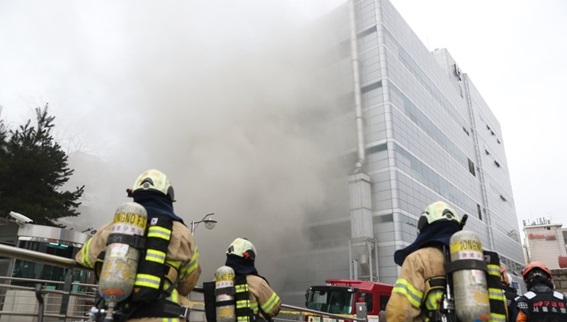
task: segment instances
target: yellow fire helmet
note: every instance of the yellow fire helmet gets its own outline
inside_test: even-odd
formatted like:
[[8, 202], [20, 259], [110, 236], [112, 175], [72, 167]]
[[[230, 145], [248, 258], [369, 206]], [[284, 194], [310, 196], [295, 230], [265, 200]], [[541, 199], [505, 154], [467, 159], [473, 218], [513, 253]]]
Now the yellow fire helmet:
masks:
[[235, 255], [241, 257], [245, 259], [254, 261], [257, 254], [256, 250], [253, 244], [245, 238], [236, 238], [229, 246], [226, 255]]
[[174, 190], [167, 176], [162, 172], [153, 168], [142, 173], [136, 180], [133, 185], [132, 192], [139, 190], [152, 190], [160, 192], [169, 197], [172, 202], [176, 201], [175, 200], [174, 195]]
[[427, 206], [420, 216], [418, 223], [418, 228], [420, 231], [427, 225], [437, 221], [453, 221], [459, 224], [460, 219], [455, 210], [450, 206], [446, 203], [441, 201], [437, 201]]

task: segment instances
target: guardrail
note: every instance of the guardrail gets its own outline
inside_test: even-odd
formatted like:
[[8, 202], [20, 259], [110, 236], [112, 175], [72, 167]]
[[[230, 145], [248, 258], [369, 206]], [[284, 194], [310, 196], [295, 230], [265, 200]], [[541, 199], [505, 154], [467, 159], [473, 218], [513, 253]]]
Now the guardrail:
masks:
[[[86, 271], [90, 270], [77, 264], [75, 260], [6, 245], [0, 244], [0, 257], [8, 257], [65, 268], [64, 281], [59, 281], [21, 278], [8, 276], [0, 276], [0, 322], [88, 322], [88, 313], [93, 305], [97, 291], [97, 285], [81, 283], [73, 280], [73, 271], [79, 270]], [[369, 321], [368, 317], [364, 318], [327, 313], [295, 306], [283, 304], [281, 313], [273, 320], [276, 321], [358, 321]], [[205, 322], [203, 302], [191, 298], [202, 296], [202, 288], [196, 287], [192, 294], [197, 292], [196, 296], [190, 296], [191, 307], [190, 321], [200, 321]]]

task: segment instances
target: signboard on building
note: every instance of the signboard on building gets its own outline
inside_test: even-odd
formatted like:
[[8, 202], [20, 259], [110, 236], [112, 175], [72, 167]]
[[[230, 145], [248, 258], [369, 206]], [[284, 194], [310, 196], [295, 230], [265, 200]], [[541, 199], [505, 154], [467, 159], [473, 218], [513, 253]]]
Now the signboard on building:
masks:
[[531, 233], [528, 235], [528, 239], [535, 240], [535, 239], [546, 240], [553, 241], [551, 240], [556, 240], [557, 238], [555, 234], [543, 234]]

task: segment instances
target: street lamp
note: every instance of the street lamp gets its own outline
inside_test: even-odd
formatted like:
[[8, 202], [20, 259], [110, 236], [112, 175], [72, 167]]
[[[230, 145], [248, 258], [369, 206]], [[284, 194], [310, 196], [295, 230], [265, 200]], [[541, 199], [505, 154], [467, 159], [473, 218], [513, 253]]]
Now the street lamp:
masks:
[[211, 218], [214, 214], [215, 213], [210, 213], [206, 215], [199, 221], [191, 221], [191, 232], [192, 236], [197, 227], [200, 223], [204, 223], [206, 228], [210, 230], [214, 228], [217, 221]]

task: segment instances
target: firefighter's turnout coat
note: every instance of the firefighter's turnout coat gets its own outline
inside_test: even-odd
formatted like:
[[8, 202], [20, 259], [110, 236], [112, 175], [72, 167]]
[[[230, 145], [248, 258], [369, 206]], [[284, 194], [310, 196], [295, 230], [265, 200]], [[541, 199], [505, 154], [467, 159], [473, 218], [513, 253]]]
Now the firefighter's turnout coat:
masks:
[[[188, 228], [182, 223], [178, 221], [174, 221], [170, 240], [166, 257], [166, 264], [176, 269], [170, 269], [167, 278], [169, 281], [175, 281], [178, 277], [178, 282], [176, 288], [172, 290], [171, 294], [167, 299], [175, 303], [180, 303], [183, 297], [187, 296], [192, 290], [198, 281], [201, 271], [197, 246]], [[102, 227], [93, 235], [76, 255], [76, 261], [83, 266], [90, 268], [96, 268], [97, 260], [102, 264], [100, 254], [106, 250], [106, 243], [111, 231], [112, 223], [108, 223]], [[179, 322], [180, 318], [145, 318], [141, 319], [130, 319], [131, 322], [136, 320], [162, 322], [162, 321]]]
[[439, 306], [444, 292], [443, 288], [430, 290], [430, 283], [425, 282], [429, 280], [434, 281], [436, 277], [445, 281], [444, 260], [443, 252], [437, 247], [426, 247], [417, 250], [408, 255], [403, 262], [399, 277], [394, 286], [391, 297], [388, 302], [386, 310], [386, 320], [390, 322], [413, 321], [426, 321], [425, 310], [436, 310], [440, 308]]
[[281, 308], [281, 301], [279, 297], [262, 277], [255, 275], [246, 275], [246, 281], [248, 285], [250, 298], [250, 308], [255, 316], [260, 316], [260, 309], [266, 318], [273, 318], [278, 314]]
[[448, 247], [451, 236], [462, 228], [457, 222], [438, 221], [429, 224], [422, 228], [414, 242], [405, 248], [398, 250], [394, 253], [394, 262], [402, 268], [399, 277], [394, 286], [391, 297], [386, 308], [387, 322], [416, 321], [428, 321], [427, 314], [440, 309], [446, 283], [445, 276], [443, 247]]

